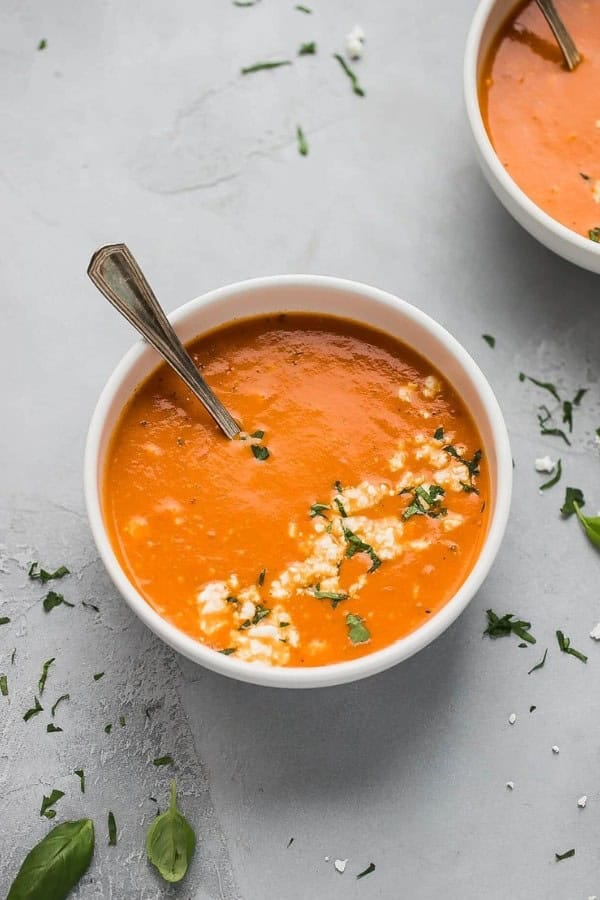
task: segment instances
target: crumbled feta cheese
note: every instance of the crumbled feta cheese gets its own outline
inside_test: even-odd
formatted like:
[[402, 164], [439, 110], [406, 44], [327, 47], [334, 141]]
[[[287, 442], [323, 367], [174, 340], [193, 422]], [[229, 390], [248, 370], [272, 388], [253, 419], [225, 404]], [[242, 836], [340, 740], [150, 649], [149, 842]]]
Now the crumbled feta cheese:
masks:
[[398, 390], [398, 396], [400, 400], [407, 402], [412, 402], [417, 387], [416, 383], [410, 382], [407, 384], [401, 386]]
[[506, 784], [506, 788], [512, 791], [514, 788], [514, 782], [512, 781], [508, 781]]
[[440, 393], [442, 386], [438, 378], [434, 375], [430, 375], [425, 378], [422, 390], [422, 395], [428, 399], [433, 399], [436, 395]]
[[596, 640], [600, 640], [600, 623], [598, 623], [592, 630], [590, 633], [590, 637], [591, 637]]
[[560, 748], [556, 745], [555, 745], [551, 747], [552, 751], [555, 755], [558, 755], [560, 751]]
[[509, 724], [514, 725], [515, 723], [517, 718], [515, 713], [511, 713], [509, 716], [508, 720]]
[[544, 473], [549, 473], [553, 472], [556, 464], [547, 454], [545, 457], [537, 458], [535, 461], [535, 468], [537, 472]]
[[349, 859], [340, 860], [342, 859], [336, 859], [334, 862], [334, 866], [336, 870], [340, 873], [344, 873], [348, 860]]
[[355, 25], [351, 32], [346, 37], [346, 53], [351, 60], [357, 60], [362, 58], [364, 48], [365, 36], [363, 29], [359, 25]]
[[579, 798], [577, 802], [577, 806], [580, 808], [585, 808], [587, 803], [587, 795], [584, 795]]

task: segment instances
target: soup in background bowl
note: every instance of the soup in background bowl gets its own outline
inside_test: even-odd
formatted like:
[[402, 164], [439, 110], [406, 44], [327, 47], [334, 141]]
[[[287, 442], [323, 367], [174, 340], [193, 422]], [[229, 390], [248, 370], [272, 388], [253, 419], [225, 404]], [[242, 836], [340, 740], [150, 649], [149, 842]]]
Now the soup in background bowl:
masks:
[[532, 235], [561, 256], [592, 271], [600, 272], [600, 168], [597, 170], [600, 146], [600, 115], [594, 111], [600, 86], [600, 22], [595, 4], [584, 0], [557, 0], [556, 5], [584, 58], [574, 72], [567, 71], [551, 31], [534, 0], [482, 0], [472, 23], [465, 52], [464, 83], [467, 111], [483, 173], [505, 207]]
[[469, 356], [441, 327], [414, 308], [374, 289], [335, 279], [291, 276], [253, 281], [223, 289], [182, 307], [171, 319], [206, 378], [244, 428], [241, 439], [228, 442], [189, 392], [146, 345], [137, 345], [124, 359], [104, 389], [90, 427], [85, 465], [86, 497], [94, 537], [110, 574], [132, 609], [167, 643], [206, 667], [254, 683], [292, 687], [316, 686], [354, 680], [393, 665], [427, 644], [457, 617], [484, 578], [498, 549], [508, 512], [513, 467], [504, 422], [488, 384]]

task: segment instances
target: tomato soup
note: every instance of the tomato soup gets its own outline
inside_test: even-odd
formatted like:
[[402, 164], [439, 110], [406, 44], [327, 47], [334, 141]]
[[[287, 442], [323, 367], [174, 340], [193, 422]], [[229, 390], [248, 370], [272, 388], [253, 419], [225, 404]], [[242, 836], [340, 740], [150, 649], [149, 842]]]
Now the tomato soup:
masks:
[[135, 391], [116, 427], [108, 455], [104, 483], [104, 513], [115, 552], [132, 583], [160, 615], [187, 634], [216, 650], [249, 662], [281, 666], [317, 666], [349, 660], [384, 647], [420, 627], [452, 597], [474, 565], [486, 532], [488, 480], [481, 440], [468, 410], [456, 392], [429, 363], [393, 338], [361, 324], [332, 317], [292, 313], [237, 321], [200, 337], [188, 348], [203, 375], [245, 430], [238, 440], [226, 440], [191, 393], [164, 364]]
[[584, 59], [572, 73], [565, 68], [561, 53], [541, 12], [533, 0], [518, 8], [501, 29], [486, 60], [480, 85], [480, 107], [490, 139], [500, 160], [513, 179], [534, 202], [556, 220], [571, 229], [594, 240], [600, 240], [600, 8], [595, 0], [556, 0], [556, 6]]

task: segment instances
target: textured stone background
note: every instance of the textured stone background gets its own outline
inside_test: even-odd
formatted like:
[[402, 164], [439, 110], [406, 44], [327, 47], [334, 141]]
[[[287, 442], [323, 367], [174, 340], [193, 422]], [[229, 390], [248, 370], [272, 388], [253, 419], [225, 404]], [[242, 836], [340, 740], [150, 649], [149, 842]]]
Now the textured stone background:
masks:
[[[526, 235], [501, 209], [478, 173], [462, 107], [460, 62], [473, 1], [314, 0], [312, 17], [274, 0], [243, 10], [223, 1], [89, 0], [85, 3], [4, 0], [0, 13], [0, 197], [3, 242], [0, 272], [0, 471], [1, 611], [13, 620], [0, 631], [0, 671], [8, 672], [10, 697], [0, 699], [0, 894], [4, 895], [26, 851], [49, 827], [38, 814], [42, 795], [55, 786], [65, 791], [55, 821], [90, 814], [98, 829], [95, 861], [75, 896], [82, 898], [209, 898], [213, 900], [504, 899], [576, 900], [600, 893], [600, 651], [587, 634], [600, 617], [599, 558], [575, 525], [559, 520], [562, 486], [539, 496], [533, 459], [546, 452], [563, 458], [565, 482], [583, 487], [593, 511], [600, 508], [599, 463], [592, 432], [600, 425], [598, 379], [600, 292], [598, 279], [556, 259]], [[376, 284], [410, 300], [445, 323], [476, 357], [498, 393], [511, 433], [516, 466], [514, 506], [506, 540], [492, 575], [469, 609], [442, 639], [399, 668], [363, 683], [314, 693], [287, 693], [236, 684], [200, 670], [163, 647], [125, 608], [99, 564], [82, 509], [81, 460], [87, 422], [101, 386], [133, 337], [84, 276], [90, 253], [103, 242], [128, 241], [168, 310], [212, 287], [253, 275], [300, 271], [340, 275]], [[180, 888], [166, 889], [143, 859], [143, 837], [157, 797], [164, 806], [170, 773], [150, 765], [162, 753], [173, 753], [184, 808], [200, 834], [195, 864]], [[557, 382], [568, 396], [580, 385], [591, 387], [576, 418], [572, 449], [538, 436], [534, 415], [539, 393], [516, 379], [522, 368]], [[539, 642], [533, 650], [481, 639], [487, 606], [531, 618]], [[368, 96], [357, 98], [331, 56], [356, 21], [368, 32], [367, 52], [359, 71]], [[25, 575], [33, 558], [51, 566], [66, 562], [75, 573], [60, 585], [75, 609], [41, 610], [42, 589]], [[320, 54], [278, 71], [239, 78], [240, 65], [293, 54], [302, 41], [315, 39]], [[21, 717], [33, 700], [43, 660], [56, 656], [43, 699], [45, 712], [26, 724]], [[590, 656], [587, 666], [558, 653], [553, 634], [559, 626]], [[49, 706], [65, 691], [72, 696], [56, 713], [63, 734], [46, 734]], [[118, 847], [106, 847], [107, 809], [113, 809], [120, 829]], [[309, 158], [299, 157], [294, 139], [299, 122], [310, 140]], [[106, 736], [103, 727], [123, 713], [128, 724]], [[547, 645], [550, 649], [545, 669], [526, 676]], [[377, 872], [358, 883], [354, 875], [373, 860]], [[324, 856], [350, 858], [344, 876]], [[81, 765], [88, 777], [84, 796], [72, 771]], [[553, 853], [572, 847], [576, 858], [556, 864]], [[497, 336], [495, 351], [480, 340], [482, 331]], [[590, 798], [584, 811], [575, 805], [583, 792]], [[81, 606], [81, 599], [98, 604], [99, 614]]]

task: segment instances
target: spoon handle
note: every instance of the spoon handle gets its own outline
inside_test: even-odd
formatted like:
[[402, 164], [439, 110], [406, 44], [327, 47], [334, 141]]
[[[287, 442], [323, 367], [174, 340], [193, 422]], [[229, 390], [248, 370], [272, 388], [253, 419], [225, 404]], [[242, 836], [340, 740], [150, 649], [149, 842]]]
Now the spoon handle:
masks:
[[201, 376], [191, 357], [181, 343], [131, 252], [125, 244], [103, 246], [93, 254], [87, 272], [93, 283], [110, 302], [158, 352], [177, 373], [203, 405], [228, 438], [234, 438], [241, 429]]
[[573, 71], [582, 59], [571, 36], [559, 15], [554, 4], [553, 0], [536, 0], [537, 4], [545, 18], [553, 33], [561, 51], [566, 64], [569, 70]]

